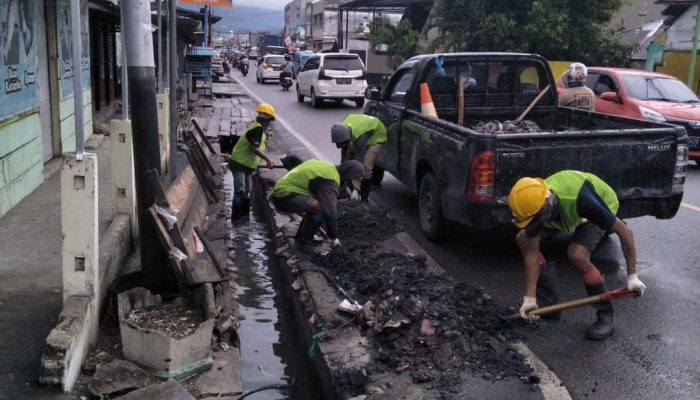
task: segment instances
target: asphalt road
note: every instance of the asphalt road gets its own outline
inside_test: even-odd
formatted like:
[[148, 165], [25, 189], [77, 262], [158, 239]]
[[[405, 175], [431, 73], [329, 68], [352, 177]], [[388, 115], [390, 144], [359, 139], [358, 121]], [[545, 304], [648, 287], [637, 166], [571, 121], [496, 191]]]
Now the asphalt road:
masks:
[[[685, 188], [684, 205], [673, 219], [638, 218], [627, 221], [634, 231], [638, 254], [638, 273], [648, 288], [643, 298], [618, 301], [615, 306], [616, 332], [608, 340], [597, 342], [584, 339], [584, 328], [594, 320], [594, 311], [589, 307], [565, 312], [560, 321], [550, 322], [544, 321], [537, 326], [523, 328], [525, 340], [532, 350], [550, 366], [567, 387], [574, 399], [697, 399], [700, 392], [700, 296], [700, 247], [697, 242], [700, 223], [700, 167], [690, 166]], [[415, 238], [454, 278], [482, 288], [499, 301], [518, 307], [522, 291], [522, 262], [511, 232], [482, 233], [454, 225], [446, 241], [438, 245], [424, 239], [418, 225], [416, 196], [407, 187], [388, 175], [382, 186], [372, 193], [372, 198], [396, 214]], [[236, 78], [264, 101], [272, 103], [285, 125], [318, 155], [332, 162], [339, 161], [339, 152], [330, 141], [330, 127], [348, 114], [362, 111], [349, 102], [339, 105], [330, 103], [319, 109], [313, 109], [308, 101], [298, 104], [294, 90], [283, 92], [278, 84], [272, 82], [262, 85], [256, 83], [253, 70], [245, 79], [235, 70]], [[564, 240], [547, 244], [543, 252], [548, 260], [557, 262], [555, 273], [562, 298], [567, 299], [586, 296], [583, 284], [572, 266], [566, 261]], [[626, 283], [625, 264], [617, 238], [613, 237], [603, 241], [593, 254], [593, 262], [604, 272], [609, 289]], [[291, 152], [303, 152], [297, 139], [281, 138]], [[278, 126], [276, 131], [285, 136], [285, 130]]]

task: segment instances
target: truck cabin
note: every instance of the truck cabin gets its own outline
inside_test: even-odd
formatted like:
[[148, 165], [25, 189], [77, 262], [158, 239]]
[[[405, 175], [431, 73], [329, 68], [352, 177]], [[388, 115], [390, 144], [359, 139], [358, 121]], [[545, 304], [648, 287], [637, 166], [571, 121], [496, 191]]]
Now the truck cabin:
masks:
[[[439, 118], [457, 124], [459, 117], [460, 91], [463, 98], [463, 126], [470, 127], [481, 121], [490, 120], [513, 120], [528, 107], [541, 91], [551, 84], [551, 72], [545, 59], [537, 55], [504, 53], [481, 53], [477, 54], [463, 53], [455, 54], [417, 56], [403, 64], [396, 72], [384, 91], [386, 96], [406, 96], [407, 87], [397, 87], [409, 85], [417, 78], [415, 89], [404, 104], [409, 108], [420, 111], [421, 98], [418, 88], [421, 83], [427, 83]], [[528, 119], [533, 119], [543, 127], [553, 128], [553, 118], [557, 111], [555, 88], [552, 84], [547, 92], [528, 115]]]

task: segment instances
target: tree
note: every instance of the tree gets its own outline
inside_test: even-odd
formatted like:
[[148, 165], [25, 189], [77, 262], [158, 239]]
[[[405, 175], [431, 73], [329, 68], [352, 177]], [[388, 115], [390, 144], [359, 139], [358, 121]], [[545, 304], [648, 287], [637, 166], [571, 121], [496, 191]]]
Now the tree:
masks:
[[409, 21], [404, 20], [395, 25], [387, 17], [383, 17], [374, 21], [370, 25], [370, 32], [368, 37], [371, 45], [375, 48], [383, 46], [387, 46], [386, 54], [389, 56], [389, 63], [392, 68], [396, 68], [405, 60], [416, 54], [418, 49], [418, 44], [419, 32], [413, 29]]
[[434, 51], [439, 49], [451, 51], [514, 51], [538, 53], [549, 59], [574, 60], [597, 65], [628, 65], [631, 48], [620, 40], [608, 23], [627, 0], [438, 0], [432, 12], [431, 27], [439, 28], [439, 35], [430, 48]]

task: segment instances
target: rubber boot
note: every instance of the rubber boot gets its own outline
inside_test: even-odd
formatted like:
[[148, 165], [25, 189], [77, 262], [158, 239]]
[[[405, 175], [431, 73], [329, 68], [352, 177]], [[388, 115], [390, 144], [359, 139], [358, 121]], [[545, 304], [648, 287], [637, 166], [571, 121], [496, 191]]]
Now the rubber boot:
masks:
[[309, 244], [313, 243], [314, 237], [320, 226], [322, 222], [322, 218], [320, 214], [316, 213], [305, 213], [300, 224], [294, 239], [301, 244]]
[[[587, 338], [593, 340], [601, 340], [610, 336], [614, 332], [613, 319], [613, 307], [611, 301], [603, 301], [592, 305], [596, 310], [597, 320], [587, 328], [585, 333]], [[606, 291], [605, 284], [602, 282], [593, 286], [586, 286], [587, 291], [589, 296], [599, 295]]]
[[234, 220], [239, 220], [243, 213], [242, 210], [242, 200], [239, 193], [239, 195], [234, 195], [232, 202], [231, 219]]
[[246, 197], [241, 199], [241, 212], [242, 216], [248, 216], [250, 212], [250, 198]]
[[366, 203], [368, 203], [369, 199], [369, 196], [371, 188], [371, 179], [363, 179], [361, 180], [360, 189], [360, 194], [361, 202]]

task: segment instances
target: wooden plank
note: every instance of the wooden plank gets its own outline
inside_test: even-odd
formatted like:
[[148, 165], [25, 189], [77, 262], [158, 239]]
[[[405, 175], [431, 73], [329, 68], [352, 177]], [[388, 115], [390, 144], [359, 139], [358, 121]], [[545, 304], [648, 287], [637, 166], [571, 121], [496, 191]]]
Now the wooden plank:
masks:
[[197, 121], [193, 119], [192, 122], [195, 132], [193, 136], [200, 144], [206, 146], [210, 152], [209, 156], [215, 155], [216, 152], [212, 145], [207, 138], [207, 136], [201, 128], [200, 124]]
[[186, 282], [191, 285], [199, 285], [207, 283], [214, 283], [221, 282], [225, 280], [220, 274], [218, 270], [215, 267], [211, 260], [199, 258], [194, 260], [190, 258], [182, 261], [181, 263]]
[[177, 216], [181, 215], [186, 215], [192, 201], [190, 194], [199, 183], [193, 168], [191, 165], [188, 165], [170, 186], [166, 192], [166, 198], [170, 205], [178, 210]]
[[[198, 162], [209, 174], [214, 175], [216, 174], [216, 171], [204, 149], [202, 145], [197, 141], [197, 134], [191, 131], [187, 131], [186, 134], [190, 140], [189, 140], [187, 144], [191, 153], [196, 156]], [[217, 135], [218, 138], [218, 132]]]
[[183, 216], [180, 227], [184, 238], [186, 239], [189, 254], [197, 255], [196, 242], [193, 235], [195, 227], [202, 227], [205, 223], [209, 202], [204, 189], [198, 185], [192, 195], [192, 204], [189, 213]]
[[209, 256], [212, 260], [215, 266], [223, 278], [227, 276], [224, 266], [220, 263], [218, 258], [216, 257], [212, 247], [209, 241], [206, 237], [202, 232], [200, 228], [195, 226], [194, 230], [197, 235], [199, 239], [203, 244], [205, 249]]

